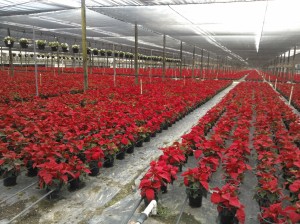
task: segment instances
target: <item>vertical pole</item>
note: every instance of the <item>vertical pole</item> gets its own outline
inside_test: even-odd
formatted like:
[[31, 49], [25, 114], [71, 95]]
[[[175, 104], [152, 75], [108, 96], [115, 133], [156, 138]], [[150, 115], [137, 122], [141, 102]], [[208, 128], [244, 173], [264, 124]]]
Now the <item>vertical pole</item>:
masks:
[[180, 80], [182, 77], [182, 59], [183, 61], [182, 55], [182, 51], [183, 45], [182, 47], [182, 42], [181, 40], [180, 47]]
[[37, 66], [36, 53], [36, 49], [35, 34], [35, 29], [33, 25], [33, 38], [34, 54], [35, 70], [35, 78], [36, 92], [36, 96], [39, 96], [38, 81], [38, 77]]
[[289, 105], [291, 105], [291, 102], [293, 93], [294, 85], [292, 85], [289, 98]]
[[[152, 82], [152, 64], [150, 64], [150, 72], [149, 70], [150, 83]], [[151, 60], [149, 61], [152, 61], [152, 48], [151, 50], [151, 54], [150, 52], [151, 56]]]
[[[57, 64], [58, 72], [58, 76], [60, 73], [60, 63], [59, 52], [59, 48], [58, 46], [57, 53]], [[57, 37], [56, 40], [58, 41]]]
[[84, 79], [84, 90], [85, 92], [88, 88], [88, 79], [87, 62], [87, 51], [86, 34], [86, 15], [85, 0], [81, 0], [81, 11], [82, 35], [82, 51], [83, 61]]
[[2, 71], [4, 69], [3, 64], [3, 50], [1, 45], [1, 59]]
[[196, 78], [195, 77], [195, 49], [196, 49], [194, 45], [193, 51], [192, 66], [192, 79]]
[[288, 51], [287, 66], [287, 75], [286, 80], [287, 82], [290, 78], [290, 50]]
[[210, 69], [209, 71], [210, 67], [210, 54], [208, 51], [208, 57], [207, 66], [207, 70], [208, 76], [210, 73]]
[[201, 77], [203, 80], [203, 48], [201, 51]]
[[295, 71], [295, 63], [296, 49], [296, 45], [294, 48], [293, 60], [292, 65], [292, 74], [291, 81], [293, 82], [294, 81]]
[[[113, 77], [114, 83], [114, 87], [116, 87], [116, 64], [115, 57], [115, 53], [113, 53], [113, 75], [114, 73]], [[113, 43], [113, 52], [115, 52], [115, 46]]]
[[163, 69], [162, 74], [163, 72], [162, 76], [163, 74], [163, 80], [165, 80], [166, 72], [166, 54], [165, 50], [166, 46], [166, 36], [164, 33], [163, 38]]
[[138, 29], [137, 22], [135, 22], [135, 51], [134, 60], [135, 76], [135, 84], [138, 84]]
[[[13, 60], [13, 59], [11, 46], [10, 48], [9, 46], [9, 59], [10, 71], [9, 69], [10, 73], [10, 76], [14, 76]], [[10, 35], [10, 29], [8, 27], [7, 31], [9, 37]]]

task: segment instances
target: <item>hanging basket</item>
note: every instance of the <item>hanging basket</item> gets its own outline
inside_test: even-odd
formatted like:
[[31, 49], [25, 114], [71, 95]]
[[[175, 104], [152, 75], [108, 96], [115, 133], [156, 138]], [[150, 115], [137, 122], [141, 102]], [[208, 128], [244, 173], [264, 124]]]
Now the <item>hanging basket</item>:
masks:
[[64, 52], [68, 52], [70, 50], [68, 48], [62, 47], [62, 51]]
[[93, 50], [93, 55], [98, 55], [98, 50]]
[[58, 47], [56, 46], [54, 46], [52, 47], [51, 48], [52, 51], [57, 51], [58, 49]]
[[77, 48], [72, 48], [73, 53], [79, 53], [79, 49]]
[[8, 40], [9, 41], [4, 41], [6, 47], [12, 48], [14, 45], [14, 41]]
[[28, 48], [29, 44], [24, 42], [20, 42], [20, 47], [23, 48]]
[[44, 50], [45, 49], [45, 45], [37, 45], [39, 50]]

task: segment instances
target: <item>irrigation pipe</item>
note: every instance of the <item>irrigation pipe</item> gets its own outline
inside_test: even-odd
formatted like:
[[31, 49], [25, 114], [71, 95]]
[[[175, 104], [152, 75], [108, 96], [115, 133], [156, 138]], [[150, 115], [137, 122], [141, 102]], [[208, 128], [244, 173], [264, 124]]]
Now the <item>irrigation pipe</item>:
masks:
[[35, 181], [35, 182], [24, 188], [20, 190], [14, 194], [7, 198], [3, 199], [0, 203], [1, 204], [6, 201], [14, 197], [25, 190], [29, 188], [39, 182], [37, 181]]
[[21, 212], [12, 218], [8, 223], [8, 224], [11, 223], [26, 212], [31, 208], [37, 204], [46, 197], [56, 190], [57, 189], [54, 189], [50, 191], [43, 196], [32, 204], [26, 208]]

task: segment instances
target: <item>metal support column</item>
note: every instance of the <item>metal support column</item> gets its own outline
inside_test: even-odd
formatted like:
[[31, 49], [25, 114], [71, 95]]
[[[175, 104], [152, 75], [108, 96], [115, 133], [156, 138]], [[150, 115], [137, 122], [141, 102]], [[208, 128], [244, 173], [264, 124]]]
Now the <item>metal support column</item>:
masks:
[[165, 80], [166, 72], [166, 51], [165, 53], [166, 45], [166, 36], [164, 33], [163, 38], [163, 66], [162, 70], [163, 80]]
[[81, 0], [81, 14], [82, 32], [82, 52], [83, 62], [84, 80], [84, 91], [88, 90], [88, 76], [87, 59], [87, 51], [86, 34], [86, 11], [85, 0]]
[[182, 47], [182, 42], [181, 40], [180, 47], [180, 71], [178, 72], [180, 72], [179, 76], [180, 76], [181, 79], [182, 77], [182, 59], [183, 61], [182, 55], [182, 51], [183, 45]]
[[194, 45], [193, 51], [192, 66], [192, 79], [196, 78], [195, 77], [195, 49], [196, 49]]
[[135, 50], [134, 61], [135, 77], [135, 84], [138, 84], [138, 29], [137, 22], [135, 22]]

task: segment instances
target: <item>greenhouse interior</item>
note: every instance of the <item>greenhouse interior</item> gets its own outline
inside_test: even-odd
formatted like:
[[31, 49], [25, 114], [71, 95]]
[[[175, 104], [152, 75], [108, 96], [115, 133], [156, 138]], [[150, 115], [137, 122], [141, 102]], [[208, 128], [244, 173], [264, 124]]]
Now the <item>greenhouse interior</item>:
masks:
[[0, 224], [16, 223], [21, 224], [70, 224], [247, 224], [300, 224], [300, 25], [300, 0], [50, 0], [0, 0], [0, 129]]

